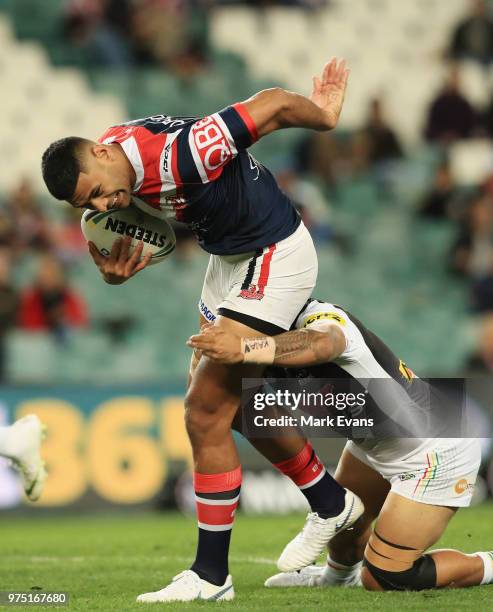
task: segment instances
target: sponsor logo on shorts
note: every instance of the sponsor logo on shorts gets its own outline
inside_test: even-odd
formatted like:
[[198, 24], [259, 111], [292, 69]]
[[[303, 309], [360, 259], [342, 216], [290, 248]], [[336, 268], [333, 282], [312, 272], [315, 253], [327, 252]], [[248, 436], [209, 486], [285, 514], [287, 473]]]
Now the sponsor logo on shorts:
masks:
[[456, 482], [455, 487], [454, 485], [454, 490], [457, 495], [461, 495], [468, 491], [472, 491], [474, 488], [474, 484], [468, 482], [467, 479], [463, 478]]
[[251, 284], [248, 289], [241, 290], [238, 296], [244, 299], [253, 300], [261, 300], [264, 298], [264, 294], [262, 291], [258, 290], [256, 285]]
[[200, 300], [199, 305], [200, 312], [201, 312], [204, 317], [208, 322], [212, 322], [216, 319], [216, 315], [206, 306], [202, 300]]
[[398, 475], [399, 481], [404, 481], [411, 480], [416, 478], [416, 474], [414, 473], [407, 473]]

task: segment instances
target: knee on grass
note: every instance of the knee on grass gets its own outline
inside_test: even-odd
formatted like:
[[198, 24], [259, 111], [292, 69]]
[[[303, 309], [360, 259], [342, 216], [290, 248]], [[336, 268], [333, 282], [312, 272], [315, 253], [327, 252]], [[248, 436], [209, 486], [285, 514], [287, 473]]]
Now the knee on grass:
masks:
[[403, 571], [394, 571], [384, 570], [372, 564], [365, 558], [361, 576], [362, 584], [366, 590], [375, 591], [385, 590], [410, 591], [419, 591], [436, 587], [437, 578], [435, 562], [431, 556], [427, 555], [421, 555], [410, 568]]

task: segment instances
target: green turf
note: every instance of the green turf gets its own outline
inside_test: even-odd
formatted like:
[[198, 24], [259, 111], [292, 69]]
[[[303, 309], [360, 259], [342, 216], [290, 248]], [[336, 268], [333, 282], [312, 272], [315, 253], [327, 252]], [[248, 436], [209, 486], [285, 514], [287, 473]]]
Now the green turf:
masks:
[[[9, 514], [2, 517], [0, 525], [0, 590], [28, 590], [34, 587], [69, 592], [71, 599], [68, 609], [72, 611], [120, 611], [149, 609], [144, 605], [134, 603], [137, 594], [163, 587], [172, 576], [188, 566], [194, 553], [195, 529], [194, 520], [173, 514], [136, 514], [93, 516], [22, 516]], [[166, 605], [167, 610], [186, 610], [217, 605], [238, 610], [268, 609], [272, 611], [355, 610], [437, 610], [493, 610], [493, 585], [465, 590], [428, 591], [421, 593], [368, 593], [361, 589], [265, 589], [262, 585], [264, 580], [275, 571], [274, 560], [286, 541], [295, 534], [304, 521], [301, 516], [251, 518], [239, 514], [234, 531], [231, 554], [231, 567], [237, 595], [234, 602], [218, 604], [206, 603]], [[461, 511], [454, 519], [440, 545], [458, 548], [468, 552], [493, 548], [492, 520], [493, 506], [488, 504], [480, 507]], [[37, 607], [15, 607], [16, 610], [33, 610]], [[161, 609], [164, 604], [153, 604], [150, 609]]]

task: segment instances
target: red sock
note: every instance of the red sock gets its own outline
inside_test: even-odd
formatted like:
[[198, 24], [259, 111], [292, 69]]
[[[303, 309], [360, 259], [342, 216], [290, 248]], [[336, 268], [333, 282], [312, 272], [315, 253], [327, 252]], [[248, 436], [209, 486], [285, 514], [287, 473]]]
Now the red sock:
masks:
[[218, 585], [223, 585], [228, 574], [228, 556], [231, 531], [233, 525], [235, 512], [238, 504], [241, 486], [241, 465], [231, 471], [219, 474], [208, 474], [194, 473], [194, 484], [199, 534], [197, 553], [192, 569], [203, 579]]
[[296, 456], [273, 465], [291, 479], [297, 485], [308, 501], [312, 510], [325, 518], [338, 515], [344, 508], [345, 489], [338, 484], [326, 470], [308, 440], [303, 449]]

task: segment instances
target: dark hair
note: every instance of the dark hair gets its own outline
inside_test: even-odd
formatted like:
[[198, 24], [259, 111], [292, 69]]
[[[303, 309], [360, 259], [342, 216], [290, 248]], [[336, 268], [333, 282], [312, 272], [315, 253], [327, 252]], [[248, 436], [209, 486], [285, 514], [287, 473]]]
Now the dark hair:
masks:
[[83, 144], [91, 142], [83, 138], [77, 137], [66, 137], [52, 143], [44, 152], [42, 158], [42, 170], [43, 178], [48, 189], [52, 196], [59, 200], [69, 200], [73, 197], [80, 172], [83, 171], [84, 164], [81, 160], [81, 149]]

